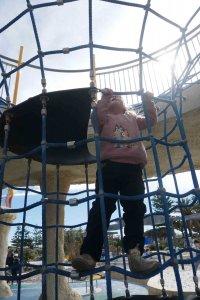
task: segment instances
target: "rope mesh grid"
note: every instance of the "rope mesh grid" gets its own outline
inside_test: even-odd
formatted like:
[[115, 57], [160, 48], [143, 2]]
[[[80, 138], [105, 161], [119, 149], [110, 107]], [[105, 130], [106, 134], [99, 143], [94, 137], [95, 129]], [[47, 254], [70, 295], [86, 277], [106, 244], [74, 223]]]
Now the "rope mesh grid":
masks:
[[[90, 65], [88, 69], [74, 70], [74, 72], [89, 72], [91, 91], [96, 84], [97, 91], [105, 87], [111, 87], [116, 94], [123, 95], [127, 106], [147, 114], [142, 101], [143, 90], [152, 90], [156, 96], [154, 100], [159, 107], [160, 104], [159, 117], [163, 121], [162, 136], [155, 137], [153, 131], [149, 123], [146, 131], [142, 133], [141, 140], [145, 143], [147, 152], [153, 154], [155, 165], [156, 177], [152, 179], [148, 178], [148, 172], [144, 170], [146, 190], [145, 197], [149, 207], [149, 211], [145, 218], [150, 216], [155, 236], [156, 253], [151, 255], [157, 257], [161, 264], [159, 271], [149, 275], [134, 274], [127, 270], [125, 253], [122, 249], [123, 267], [118, 267], [115, 263], [119, 256], [111, 258], [109, 252], [109, 244], [105, 221], [104, 195], [102, 181], [99, 144], [101, 140], [96, 130], [92, 139], [95, 144], [99, 184], [101, 193], [99, 197], [101, 205], [104, 237], [105, 259], [96, 269], [79, 275], [81, 276], [90, 275], [90, 299], [95, 299], [92, 277], [91, 275], [105, 270], [107, 285], [107, 299], [113, 299], [111, 271], [124, 275], [125, 294], [128, 299], [129, 295], [127, 276], [139, 279], [146, 279], [160, 272], [162, 291], [162, 296], [166, 297], [165, 283], [163, 271], [169, 267], [173, 267], [177, 285], [178, 296], [180, 300], [185, 299], [178, 265], [191, 264], [194, 278], [194, 292], [199, 296], [198, 279], [194, 265], [198, 258], [194, 256], [194, 251], [189, 240], [187, 224], [185, 220], [184, 208], [190, 207], [200, 202], [199, 187], [182, 120], [182, 91], [199, 81], [199, 25], [191, 31], [184, 30], [198, 14], [199, 8], [192, 16], [184, 28], [159, 14], [150, 7], [151, 1], [147, 1], [146, 5], [140, 5], [123, 1], [103, 1], [112, 4], [139, 8], [145, 10], [140, 36], [138, 49], [119, 48], [95, 44], [93, 40], [93, 9], [92, 0], [88, 0], [89, 16], [89, 43], [68, 49], [69, 53], [78, 50], [88, 48]], [[1, 208], [0, 215], [22, 212], [23, 216], [21, 223], [15, 223], [0, 221], [0, 225], [22, 227], [20, 254], [20, 271], [17, 277], [19, 282], [18, 286], [17, 299], [21, 299], [21, 283], [23, 279], [31, 277], [37, 274], [42, 274], [42, 299], [47, 299], [47, 274], [55, 274], [55, 299], [58, 300], [58, 276], [70, 277], [71, 273], [64, 268], [71, 264], [59, 262], [58, 248], [60, 228], [77, 228], [86, 225], [86, 221], [80, 224], [59, 226], [59, 205], [65, 206], [70, 205], [70, 201], [61, 199], [63, 195], [59, 189], [59, 173], [63, 166], [56, 166], [55, 170], [57, 181], [56, 191], [48, 194], [46, 183], [47, 176], [46, 155], [47, 148], [56, 147], [54, 143], [48, 144], [46, 136], [46, 125], [48, 114], [46, 107], [46, 97], [41, 97], [42, 107], [41, 113], [42, 135], [41, 146], [31, 152], [42, 152], [41, 172], [42, 176], [41, 193], [30, 188], [29, 183], [31, 175], [31, 160], [27, 160], [27, 171], [24, 179], [26, 183], [24, 189], [4, 181], [4, 177], [7, 164], [13, 160], [21, 160], [28, 155], [8, 155], [7, 143], [9, 136], [9, 128], [11, 120], [7, 116], [6, 121], [0, 173], [0, 188], [2, 197], [2, 191], [5, 186], [24, 192], [24, 205], [18, 209], [11, 209]], [[1, 34], [26, 15], [30, 16], [38, 53], [17, 67], [16, 62], [5, 56], [0, 55], [1, 80], [0, 85], [2, 98], [10, 97], [10, 80], [16, 72], [25, 68], [39, 68], [41, 75], [42, 94], [46, 95], [46, 72], [52, 72], [73, 73], [73, 70], [60, 70], [45, 68], [44, 57], [61, 54], [64, 50], [42, 51], [40, 38], [35, 17], [35, 11], [42, 8], [60, 5], [58, 1], [34, 5], [27, 0], [27, 8], [0, 29]], [[142, 48], [145, 29], [149, 14], [154, 15], [181, 31], [179, 40], [151, 54], [144, 53]], [[23, 248], [24, 236], [26, 227], [42, 229], [43, 237], [42, 265], [36, 266], [23, 263], [24, 247]], [[138, 54], [138, 59], [113, 66], [95, 67], [93, 57], [95, 49], [102, 49], [115, 51], [132, 52]], [[168, 255], [159, 250], [159, 243], [156, 229], [155, 214], [153, 210], [151, 201], [154, 196], [161, 197], [163, 204], [163, 212], [159, 215], [164, 216], [167, 229], [167, 239], [169, 250]], [[175, 252], [171, 218], [178, 209], [183, 226], [186, 248]], [[190, 171], [193, 184], [193, 188], [182, 195], [175, 175], [181, 168], [183, 164], [187, 164]], [[55, 261], [49, 263], [47, 257], [47, 228], [55, 228], [56, 250]], [[38, 206], [42, 206], [42, 226], [26, 223], [26, 212]], [[94, 197], [93, 193], [89, 188], [89, 181], [86, 163], [85, 167], [86, 179], [85, 177], [86, 191], [80, 191], [81, 198], [77, 201], [78, 206], [86, 202], [89, 210], [90, 204]], [[116, 195], [109, 195], [118, 200], [118, 207], [119, 217], [110, 222], [119, 222], [119, 228], [121, 239], [123, 236], [123, 225], [119, 203], [119, 199], [125, 199], [129, 201], [137, 200], [137, 197], [128, 197]], [[47, 205], [56, 205], [56, 223], [52, 225], [47, 224], [46, 211]], [[159, 63], [168, 59], [175, 64], [171, 74], [163, 74]], [[172, 175], [176, 193], [169, 193], [164, 186], [163, 181], [168, 174]], [[168, 170], [163, 170], [160, 165], [159, 150], [165, 148]], [[28, 206], [29, 191], [41, 196], [41, 200]], [[182, 157], [178, 164], [174, 164], [173, 154], [176, 149], [181, 149]], [[0, 271], [0, 281], [13, 278], [2, 273], [9, 269], [4, 267]], [[169, 110], [175, 118], [174, 123], [169, 126], [167, 121]], [[158, 189], [151, 192], [149, 186], [152, 181], [158, 182]], [[180, 201], [185, 197], [192, 197], [192, 201], [188, 204], [184, 204]], [[170, 196], [177, 204], [170, 208], [168, 202]], [[30, 266], [32, 270], [22, 275], [22, 271], [25, 266]], [[169, 138], [178, 132], [179, 139], [174, 142]], [[183, 259], [183, 253], [189, 252], [189, 259]], [[77, 147], [82, 144], [92, 142], [88, 140], [77, 143]], [[39, 61], [39, 67], [31, 64], [37, 60]], [[64, 0], [62, 4], [68, 5], [71, 1]], [[128, 141], [132, 143], [137, 142], [136, 139]], [[52, 194], [56, 199], [51, 199]], [[11, 66], [10, 72], [7, 66]], [[69, 196], [67, 192], [63, 196]]]

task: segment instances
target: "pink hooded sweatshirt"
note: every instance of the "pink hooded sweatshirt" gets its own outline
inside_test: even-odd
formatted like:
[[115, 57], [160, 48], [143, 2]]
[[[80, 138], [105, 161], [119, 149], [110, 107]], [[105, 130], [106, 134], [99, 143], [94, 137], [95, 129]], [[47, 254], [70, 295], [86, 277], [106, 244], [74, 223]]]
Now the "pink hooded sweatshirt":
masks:
[[[126, 110], [122, 100], [115, 96], [108, 94], [110, 95], [103, 95], [101, 100], [97, 104], [97, 118], [101, 137], [110, 138], [118, 140], [128, 140], [141, 137], [140, 131], [147, 127], [146, 121], [144, 116], [138, 115], [136, 113]], [[106, 142], [102, 141], [100, 146], [101, 160], [110, 160], [115, 162], [135, 164], [140, 164], [143, 168], [147, 162], [147, 156], [145, 148], [142, 142], [135, 142], [124, 144], [118, 142], [114, 143]], [[152, 100], [153, 94], [148, 92], [144, 94], [144, 100], [146, 103], [147, 111], [151, 126], [157, 123], [157, 116], [156, 109]]]

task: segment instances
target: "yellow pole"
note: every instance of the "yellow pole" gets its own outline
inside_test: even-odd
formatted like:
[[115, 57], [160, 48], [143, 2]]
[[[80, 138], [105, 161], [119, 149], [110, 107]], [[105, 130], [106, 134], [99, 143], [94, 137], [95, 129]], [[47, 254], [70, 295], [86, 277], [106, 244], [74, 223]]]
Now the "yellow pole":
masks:
[[[14, 93], [13, 100], [13, 104], [16, 104], [18, 91], [19, 83], [20, 72], [18, 71], [17, 70], [15, 84]], [[24, 46], [20, 46], [19, 57], [18, 62], [18, 66], [21, 65], [22, 61], [23, 47]]]

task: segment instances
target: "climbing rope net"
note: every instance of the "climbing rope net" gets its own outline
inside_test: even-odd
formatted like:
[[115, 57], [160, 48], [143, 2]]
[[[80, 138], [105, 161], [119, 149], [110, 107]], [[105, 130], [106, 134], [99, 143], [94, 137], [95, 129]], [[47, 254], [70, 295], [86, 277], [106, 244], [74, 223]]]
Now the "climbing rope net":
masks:
[[[163, 298], [167, 298], [167, 292], [165, 288], [164, 270], [173, 267], [177, 285], [178, 299], [185, 299], [179, 269], [179, 265], [191, 264], [194, 283], [194, 291], [196, 295], [200, 296], [197, 273], [194, 263], [199, 259], [199, 251], [192, 247], [188, 232], [188, 224], [185, 218], [185, 209], [199, 204], [200, 198], [198, 182], [183, 123], [184, 97], [184, 91], [193, 88], [199, 81], [199, 62], [200, 44], [199, 39], [200, 29], [199, 24], [190, 31], [190, 26], [199, 16], [200, 6], [190, 17], [184, 27], [167, 18], [151, 8], [151, 1], [149, 0], [144, 4], [134, 3], [130, 1], [107, 0], [97, 1], [88, 0], [88, 43], [56, 50], [43, 51], [40, 34], [38, 30], [36, 12], [43, 9], [57, 9], [61, 6], [66, 8], [70, 5], [78, 6], [81, 1], [63, 0], [34, 4], [26, 0], [27, 7], [11, 20], [0, 28], [0, 34], [2, 35], [24, 18], [30, 18], [33, 33], [35, 38], [36, 48], [34, 55], [17, 66], [17, 61], [0, 54], [1, 79], [0, 84], [2, 102], [6, 108], [12, 108], [11, 97], [13, 90], [11, 79], [20, 71], [33, 69], [40, 71], [42, 89], [41, 96], [41, 122], [42, 126], [41, 143], [37, 148], [28, 153], [13, 155], [9, 153], [8, 144], [12, 118], [5, 117], [4, 138], [2, 145], [0, 190], [2, 196], [2, 191], [5, 186], [17, 190], [24, 191], [24, 204], [18, 209], [1, 207], [0, 214], [0, 228], [21, 225], [20, 266], [17, 299], [21, 299], [21, 280], [42, 273], [42, 299], [47, 299], [47, 288], [48, 274], [55, 274], [55, 290], [54, 299], [59, 299], [58, 282], [58, 277], [78, 278], [81, 274], [64, 269], [71, 264], [59, 261], [59, 252], [58, 248], [60, 227], [58, 205], [73, 206], [75, 215], [76, 205], [89, 204], [95, 197], [94, 192], [90, 190], [89, 185], [90, 179], [88, 173], [89, 165], [85, 164], [85, 176], [86, 190], [78, 192], [80, 199], [75, 199], [77, 194], [61, 193], [59, 189], [59, 173], [62, 166], [56, 164], [55, 172], [57, 180], [57, 190], [50, 193], [46, 188], [47, 175], [46, 154], [47, 148], [59, 146], [54, 143], [49, 144], [46, 138], [46, 123], [48, 119], [48, 95], [46, 85], [46, 73], [61, 74], [61, 76], [84, 73], [90, 80], [90, 95], [92, 102], [92, 110], [94, 110], [98, 91], [106, 87], [112, 88], [117, 95], [123, 95], [126, 105], [133, 109], [146, 114], [145, 108], [141, 100], [144, 90], [154, 91], [154, 100], [158, 108], [159, 122], [159, 132], [156, 136], [150, 125], [141, 136], [141, 141], [144, 141], [150, 161], [152, 161], [151, 169], [144, 169], [144, 178], [146, 189], [145, 200], [148, 205], [148, 211], [144, 219], [150, 218], [154, 233], [156, 252], [151, 256], [156, 256], [161, 264], [160, 270], [150, 275], [138, 275], [127, 270], [125, 254], [122, 250], [123, 267], [118, 267], [115, 263], [119, 256], [111, 258], [109, 252], [109, 243], [105, 224], [103, 223], [105, 258], [99, 267], [81, 275], [90, 275], [90, 299], [95, 299], [92, 275], [105, 270], [107, 286], [107, 299], [113, 299], [111, 271], [121, 274], [124, 278], [125, 292], [126, 298], [130, 297], [127, 277], [146, 279], [160, 272], [161, 293]], [[115, 6], [144, 12], [137, 48], [126, 48], [110, 46], [95, 43], [93, 10], [99, 1], [111, 10]], [[179, 38], [167, 46], [150, 54], [144, 52], [143, 47], [145, 31], [148, 22], [149, 16], [153, 16], [179, 31]], [[25, 230], [28, 226], [42, 229], [43, 233], [42, 265], [37, 266], [28, 264], [33, 269], [25, 274], [21, 274], [23, 269], [27, 265], [23, 261], [24, 249], [23, 245]], [[88, 63], [88, 68], [84, 69], [69, 70], [46, 67], [45, 59], [63, 54], [71, 55], [75, 52], [87, 49]], [[27, 157], [27, 171], [23, 182], [25, 187], [15, 184], [15, 177], [10, 183], [6, 178], [7, 165], [13, 161], [20, 161]], [[110, 52], [130, 53], [135, 55], [136, 59], [105, 66], [98, 66], [98, 51], [102, 50]], [[41, 151], [41, 175], [42, 179], [41, 193], [30, 186], [31, 178], [31, 153]], [[176, 251], [171, 223], [172, 217], [178, 211], [182, 225], [185, 242], [185, 248]], [[166, 226], [167, 241], [169, 253], [160, 251], [156, 219], [159, 215], [163, 219]], [[54, 228], [56, 247], [54, 262], [49, 263], [47, 253], [46, 230], [50, 227]], [[193, 187], [184, 193], [180, 193], [180, 186], [175, 175], [184, 170], [190, 170]], [[78, 147], [91, 142], [95, 143], [97, 166], [98, 171], [101, 175], [101, 168], [99, 148], [100, 139], [96, 130], [88, 139], [79, 141], [74, 145]], [[42, 225], [28, 224], [26, 218], [26, 212], [37, 206], [42, 206]], [[49, 202], [57, 205], [56, 219], [54, 224], [47, 224], [46, 215], [46, 207]], [[4, 220], [3, 215], [23, 212], [22, 222], [14, 223]], [[153, 208], [151, 199], [156, 196], [162, 200], [163, 210], [156, 214]], [[119, 223], [119, 231], [122, 239], [123, 233], [123, 225], [120, 206], [118, 203], [118, 218], [110, 221]], [[171, 175], [175, 192], [169, 192], [164, 185], [165, 177]], [[0, 283], [13, 277], [4, 274], [8, 269], [5, 264], [0, 266]], [[41, 195], [41, 200], [34, 204], [28, 205], [29, 192]], [[160, 61], [170, 61], [172, 66], [169, 73], [163, 74]], [[87, 220], [83, 223], [72, 226], [63, 223], [62, 228], [76, 228], [86, 225]], [[158, 188], [152, 191], [150, 187], [152, 182], [156, 183]], [[180, 201], [186, 196], [192, 200], [187, 203]], [[169, 201], [172, 197], [175, 204], [170, 208]], [[189, 258], [183, 259], [183, 253], [189, 253]], [[61, 200], [61, 196], [68, 197], [66, 201]], [[103, 191], [102, 181], [99, 189]], [[163, 261], [163, 255], [168, 258]], [[75, 146], [68, 143], [68, 147]], [[181, 154], [177, 158], [177, 152]], [[56, 199], [52, 200], [52, 194]], [[21, 173], [19, 177], [24, 177]]]

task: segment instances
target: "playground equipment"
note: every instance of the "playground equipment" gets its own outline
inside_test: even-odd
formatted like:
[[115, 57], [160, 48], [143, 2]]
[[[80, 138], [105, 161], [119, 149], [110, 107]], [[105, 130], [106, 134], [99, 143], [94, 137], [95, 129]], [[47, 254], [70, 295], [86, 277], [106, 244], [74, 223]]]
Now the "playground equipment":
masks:
[[[127, 104], [137, 110], [145, 110], [141, 98], [144, 90], [153, 90], [159, 111], [159, 123], [157, 128], [153, 129], [149, 126], [146, 132], [142, 133], [141, 139], [145, 142], [150, 162], [144, 172], [146, 188], [145, 198], [148, 203], [153, 226], [155, 233], [155, 244], [159, 261], [161, 260], [151, 199], [156, 195], [162, 198], [164, 209], [160, 214], [165, 217], [170, 259], [163, 263], [160, 269], [161, 294], [163, 298], [167, 298], [163, 270], [173, 265], [177, 286], [178, 300], [185, 300], [184, 291], [179, 272], [178, 264], [191, 263], [194, 282], [194, 292], [198, 298], [200, 294], [194, 262], [200, 257], [193, 257], [194, 250], [189, 241], [187, 226], [184, 216], [184, 207], [181, 202], [181, 198], [194, 196], [189, 206], [199, 203], [199, 186], [195, 171], [199, 166], [199, 156], [198, 152], [199, 134], [195, 131], [198, 127], [199, 61], [199, 26], [189, 29], [193, 21], [198, 19], [200, 8], [198, 7], [183, 27], [160, 14], [150, 7], [151, 0], [144, 4], [139, 4], [122, 1], [88, 1], [89, 44], [45, 52], [41, 48], [40, 33], [37, 29], [37, 23], [34, 15], [36, 10], [52, 8], [62, 4], [64, 8], [70, 5], [79, 6], [81, 1], [57, 1], [34, 5], [27, 0], [27, 8], [2, 27], [0, 33], [4, 33], [26, 15], [30, 17], [37, 47], [37, 54], [16, 66], [9, 62], [9, 58], [1, 55], [0, 66], [3, 75], [0, 86], [3, 90], [2, 96], [7, 101], [8, 109], [0, 119], [0, 142], [2, 147], [0, 188], [7, 186], [15, 190], [19, 189], [25, 192], [25, 200], [20, 209], [23, 213], [22, 231], [20, 255], [20, 267], [23, 268], [23, 250], [24, 230], [26, 226], [26, 211], [32, 208], [28, 203], [28, 192], [39, 193], [30, 186], [41, 185], [41, 200], [34, 205], [42, 207], [43, 253], [42, 265], [25, 274], [19, 273], [18, 298], [20, 300], [21, 280], [42, 273], [42, 299], [52, 300], [79, 299], [81, 298], [70, 289], [66, 278], [90, 275], [100, 271], [106, 271], [107, 291], [107, 298], [112, 300], [112, 288], [111, 271], [123, 274], [124, 278], [126, 298], [130, 296], [127, 277], [146, 278], [155, 275], [143, 276], [127, 271], [124, 252], [122, 258], [124, 263], [123, 268], [115, 266], [110, 258], [107, 233], [104, 229], [106, 255], [104, 265], [86, 274], [65, 271], [63, 239], [63, 230], [70, 227], [64, 223], [64, 209], [65, 205], [75, 206], [94, 199], [89, 188], [89, 183], [94, 182], [96, 165], [101, 174], [99, 155], [99, 138], [97, 129], [88, 139], [87, 134], [90, 110], [94, 110], [98, 91], [105, 87], [110, 87], [118, 94], [123, 95]], [[93, 9], [100, 2], [111, 9], [115, 6], [136, 9], [144, 12], [142, 25], [137, 49], [106, 46], [93, 43]], [[45, 74], [54, 70], [44, 67], [45, 57], [60, 54], [69, 54], [85, 48], [89, 48], [89, 69], [76, 71], [90, 73], [90, 87], [51, 92], [47, 92]], [[41, 75], [42, 93], [27, 100], [11, 108], [8, 79], [20, 71], [32, 68], [40, 70]], [[180, 31], [179, 38], [173, 43], [157, 52], [148, 54], [143, 51], [144, 34], [149, 15], [153, 15]], [[170, 221], [170, 216], [176, 209], [180, 211], [187, 249], [190, 255], [189, 260], [178, 260], [179, 252], [174, 251], [174, 243]], [[101, 68], [95, 67], [94, 52], [102, 48], [108, 51], [132, 52], [138, 56], [136, 60]], [[176, 173], [186, 170], [190, 171], [193, 187], [183, 194], [180, 190], [180, 184], [177, 180]], [[162, 57], [171, 61], [174, 67], [166, 80], [157, 77], [160, 72], [157, 61]], [[86, 183], [86, 190], [79, 192], [84, 196], [80, 201], [75, 197], [65, 201], [71, 183]], [[170, 173], [173, 179], [174, 193], [168, 192], [162, 181]], [[0, 216], [16, 213], [17, 209], [6, 209], [1, 207]], [[0, 272], [4, 272], [5, 253], [7, 246], [5, 241]], [[170, 210], [168, 206], [168, 197], [174, 197], [176, 205]], [[153, 181], [157, 182], [159, 188], [150, 192], [149, 185]], [[136, 295], [137, 299], [153, 299], [157, 297]], [[11, 226], [11, 221], [5, 223], [0, 218], [0, 226]], [[89, 298], [94, 299], [92, 279]], [[1, 273], [0, 284], [8, 278]], [[8, 232], [4, 232], [2, 240], [6, 240]], [[39, 66], [32, 64], [35, 60], [39, 60]], [[191, 158], [190, 145], [194, 154]], [[5, 70], [11, 64], [11, 70]], [[121, 215], [119, 210], [119, 221], [121, 221]], [[74, 227], [86, 224], [75, 224]], [[103, 195], [97, 195], [102, 200]], [[69, 73], [63, 70], [62, 74]], [[187, 125], [189, 129], [186, 136]], [[32, 227], [37, 226], [33, 222]]]

